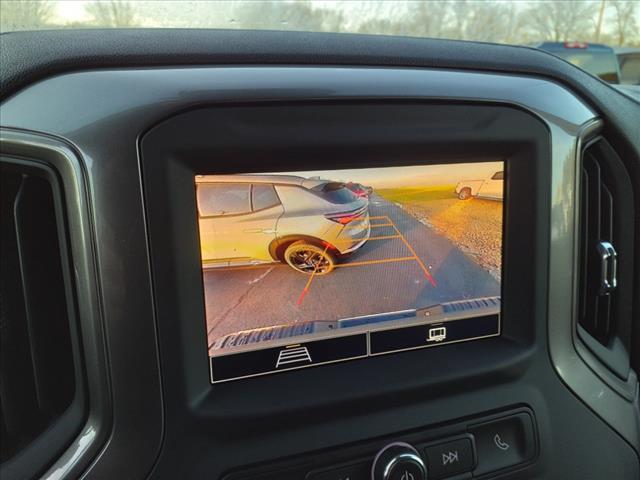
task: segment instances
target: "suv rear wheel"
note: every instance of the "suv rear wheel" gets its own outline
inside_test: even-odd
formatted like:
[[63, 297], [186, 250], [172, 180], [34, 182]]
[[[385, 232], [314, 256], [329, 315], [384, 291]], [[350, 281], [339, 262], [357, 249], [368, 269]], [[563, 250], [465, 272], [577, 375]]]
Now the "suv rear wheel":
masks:
[[334, 255], [325, 248], [322, 248], [303, 240], [294, 242], [287, 247], [284, 253], [284, 259], [289, 266], [302, 273], [312, 275], [315, 271], [315, 275], [324, 275], [330, 273], [334, 268], [336, 264], [336, 259]]

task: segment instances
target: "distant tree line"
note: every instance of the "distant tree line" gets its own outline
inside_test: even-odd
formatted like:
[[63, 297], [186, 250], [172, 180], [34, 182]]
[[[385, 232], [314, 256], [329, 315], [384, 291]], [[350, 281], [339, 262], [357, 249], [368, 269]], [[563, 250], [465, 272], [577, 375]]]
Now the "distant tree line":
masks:
[[613, 45], [640, 45], [640, 26], [636, 20], [640, 2], [632, 0], [535, 0], [516, 2], [489, 0], [448, 0], [398, 1], [392, 4], [396, 14], [382, 13], [383, 9], [389, 10], [389, 4], [367, 2], [362, 6], [369, 9], [365, 20], [346, 18], [343, 10], [335, 2], [325, 5], [301, 0], [212, 2], [190, 1], [175, 2], [139, 0], [96, 0], [85, 2], [85, 11], [90, 20], [62, 25], [54, 24], [56, 0], [0, 0], [0, 31], [71, 27], [188, 26], [198, 28], [231, 28], [349, 32], [442, 38], [520, 44], [542, 41], [566, 41], [575, 40], [606, 43]]
[[[638, 0], [562, 0], [517, 2], [460, 0], [433, 1], [413, 2], [409, 4], [409, 15], [401, 19], [374, 18], [363, 23], [358, 27], [358, 32], [482, 41], [499, 43], [522, 44], [540, 41], [581, 41], [600, 42], [615, 45], [640, 45], [640, 33], [635, 14], [640, 6]], [[606, 13], [609, 20], [609, 33], [605, 34], [602, 23]]]

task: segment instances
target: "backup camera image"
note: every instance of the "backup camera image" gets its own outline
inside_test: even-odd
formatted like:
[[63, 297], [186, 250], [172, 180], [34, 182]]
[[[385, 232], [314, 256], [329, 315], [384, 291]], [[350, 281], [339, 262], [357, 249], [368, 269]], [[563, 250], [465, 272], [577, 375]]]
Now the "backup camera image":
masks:
[[[221, 365], [225, 377], [250, 376], [265, 370], [310, 366], [319, 361], [335, 361], [330, 351], [343, 349], [342, 357], [359, 358], [375, 354], [375, 348], [392, 351], [497, 334], [499, 326], [503, 208], [504, 162], [491, 162], [338, 170], [222, 175], [199, 175], [195, 177], [209, 356], [221, 358], [232, 354], [254, 352], [254, 357], [244, 356], [242, 362], [252, 364], [229, 373]], [[343, 338], [343, 345], [325, 345], [313, 355], [313, 341]], [[396, 340], [375, 340], [370, 332], [395, 332]], [[355, 334], [370, 335], [358, 344], [347, 345], [344, 339]], [[423, 327], [402, 341], [398, 335], [412, 325]], [[491, 317], [490, 326], [481, 323]]]

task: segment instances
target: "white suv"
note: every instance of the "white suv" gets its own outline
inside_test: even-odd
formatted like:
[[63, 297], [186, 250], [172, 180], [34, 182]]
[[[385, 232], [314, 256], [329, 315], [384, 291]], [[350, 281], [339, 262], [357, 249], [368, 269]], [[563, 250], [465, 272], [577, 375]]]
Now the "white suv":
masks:
[[459, 182], [455, 188], [455, 192], [460, 200], [466, 200], [472, 197], [475, 197], [503, 201], [503, 192], [504, 172], [501, 171], [496, 172], [489, 178], [478, 180], [467, 180]]
[[359, 197], [339, 182], [286, 175], [209, 175], [196, 177], [196, 182], [202, 261], [204, 267], [231, 266], [283, 261], [301, 273], [322, 275], [331, 272], [340, 256], [355, 251], [365, 243], [370, 235], [368, 199]]

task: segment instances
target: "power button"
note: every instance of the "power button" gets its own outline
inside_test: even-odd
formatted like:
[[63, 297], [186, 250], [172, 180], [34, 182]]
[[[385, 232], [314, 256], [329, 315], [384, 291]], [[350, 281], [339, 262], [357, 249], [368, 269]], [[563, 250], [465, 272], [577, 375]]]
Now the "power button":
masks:
[[402, 465], [394, 469], [390, 474], [389, 479], [392, 480], [417, 480], [425, 478], [423, 470], [418, 466], [414, 464], [409, 464], [407, 465]]
[[478, 475], [523, 463], [533, 459], [535, 455], [536, 445], [532, 420], [530, 415], [526, 413], [521, 413], [468, 427], [469, 431], [474, 435], [477, 455], [477, 465], [473, 475]]
[[377, 454], [372, 466], [371, 475], [372, 480], [427, 480], [427, 472], [426, 467], [419, 453], [410, 445], [406, 443], [399, 442], [390, 444], [385, 447]]

